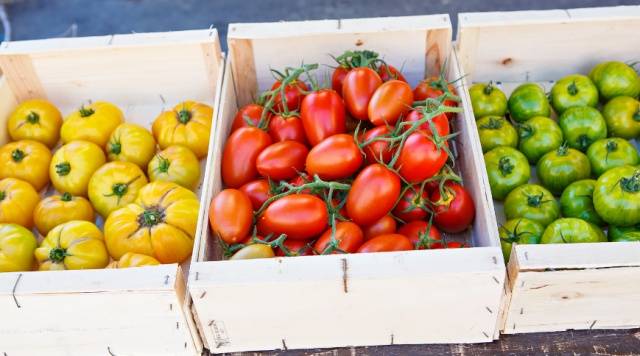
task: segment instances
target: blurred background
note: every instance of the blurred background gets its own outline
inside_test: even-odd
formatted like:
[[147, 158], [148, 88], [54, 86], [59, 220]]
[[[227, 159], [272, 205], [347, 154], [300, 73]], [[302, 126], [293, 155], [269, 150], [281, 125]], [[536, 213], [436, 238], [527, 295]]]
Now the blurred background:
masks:
[[117, 33], [146, 32], [206, 28], [212, 25], [218, 29], [224, 47], [228, 23], [237, 22], [264, 22], [269, 21], [392, 16], [449, 13], [456, 27], [457, 13], [476, 11], [501, 11], [535, 9], [557, 9], [638, 4], [638, 0], [582, 0], [509, 0], [357, 0], [154, 0], [0, 0], [0, 19], [4, 25], [1, 39], [19, 40], [58, 37], [103, 35]]

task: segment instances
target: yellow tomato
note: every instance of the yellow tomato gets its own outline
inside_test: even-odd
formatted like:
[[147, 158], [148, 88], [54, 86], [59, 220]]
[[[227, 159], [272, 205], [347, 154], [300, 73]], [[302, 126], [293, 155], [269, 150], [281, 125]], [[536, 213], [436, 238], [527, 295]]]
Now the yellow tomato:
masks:
[[110, 103], [99, 101], [82, 107], [65, 118], [61, 128], [61, 135], [63, 143], [66, 143], [77, 140], [83, 140], [95, 143], [100, 147], [104, 147], [113, 131], [125, 120], [122, 111], [116, 106]]
[[111, 268], [125, 268], [138, 267], [158, 265], [161, 263], [153, 257], [141, 254], [133, 253], [128, 252], [124, 254], [119, 261], [112, 262], [109, 266]]
[[106, 146], [106, 150], [110, 161], [122, 161], [131, 162], [139, 166], [144, 169], [147, 165], [154, 155], [156, 147], [155, 141], [151, 133], [142, 127], [134, 124], [124, 123], [117, 127], [110, 137], [109, 141]]
[[39, 270], [69, 270], [92, 269], [104, 268], [109, 264], [109, 257], [104, 242], [103, 236], [99, 228], [91, 222], [83, 221], [70, 221], [53, 228], [35, 251], [35, 256], [40, 264]]
[[115, 211], [109, 215], [104, 226], [106, 244], [110, 254], [115, 259], [120, 259], [127, 251], [152, 256], [162, 263], [175, 263], [182, 262], [189, 257], [192, 251], [198, 216], [199, 204], [197, 196], [189, 190], [171, 182], [161, 181], [155, 181], [142, 188], [135, 202]]
[[155, 120], [152, 126], [153, 134], [162, 150], [172, 145], [182, 145], [190, 149], [199, 158], [206, 157], [208, 148], [213, 114], [213, 108], [205, 104], [192, 101], [186, 101], [177, 105], [170, 111], [166, 111], [160, 114]]
[[11, 272], [28, 271], [32, 269], [34, 252], [37, 246], [37, 242], [32, 232], [22, 226], [14, 224], [0, 224], [0, 272]]
[[56, 226], [69, 221], [77, 220], [81, 220], [93, 222], [95, 219], [93, 207], [87, 199], [77, 196], [75, 197], [68, 193], [64, 193], [61, 195], [56, 195], [50, 196], [42, 200], [37, 204], [33, 213], [33, 217], [35, 225], [40, 233], [45, 237], [51, 229]]
[[89, 198], [98, 213], [105, 218], [113, 211], [125, 206], [135, 200], [140, 189], [148, 183], [147, 179], [141, 168], [134, 164], [129, 162], [116, 161], [105, 164], [94, 173], [89, 182], [88, 191]]
[[31, 140], [20, 140], [22, 141], [12, 142], [0, 147], [0, 179], [9, 177], [21, 179], [29, 183], [38, 191], [42, 190], [49, 182], [49, 178], [48, 171], [52, 156], [50, 150], [43, 144], [39, 142]]
[[88, 183], [91, 177], [96, 170], [106, 162], [105, 156], [101, 148], [95, 144], [87, 141], [73, 141], [63, 146], [54, 153], [49, 169], [49, 174], [52, 182], [57, 191], [62, 192], [67, 192], [75, 196], [86, 196]]
[[173, 182], [192, 190], [196, 188], [200, 177], [200, 164], [194, 153], [189, 149], [183, 146], [175, 145], [169, 147], [155, 155], [149, 164], [147, 170], [150, 181], [160, 180]]
[[59, 133], [62, 122], [62, 117], [60, 111], [52, 104], [45, 100], [35, 99], [25, 101], [19, 105], [9, 118], [8, 123], [8, 129], [10, 137], [15, 141], [19, 140], [28, 139], [38, 141], [51, 148], [55, 146], [59, 139]]
[[14, 178], [5, 178], [0, 181], [0, 223], [12, 223], [31, 228], [33, 224], [33, 211], [40, 199], [38, 194], [33, 187], [28, 182]]

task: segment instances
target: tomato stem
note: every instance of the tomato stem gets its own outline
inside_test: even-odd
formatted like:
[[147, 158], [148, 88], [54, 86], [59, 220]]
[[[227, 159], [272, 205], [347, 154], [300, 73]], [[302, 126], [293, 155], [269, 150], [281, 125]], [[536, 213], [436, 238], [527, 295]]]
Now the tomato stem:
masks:
[[182, 108], [182, 109], [178, 111], [177, 115], [178, 121], [182, 124], [187, 124], [190, 120], [192, 117], [192, 113], [185, 107]]
[[129, 185], [130, 185], [138, 179], [141, 177], [137, 176], [128, 182], [122, 183], [123, 182], [116, 183], [112, 185], [112, 192], [109, 194], [104, 194], [105, 197], [117, 196], [117, 204], [119, 204], [122, 197], [126, 194], [127, 194]]
[[3, 201], [6, 197], [6, 192], [4, 191], [0, 191], [0, 201]]
[[31, 111], [26, 117], [26, 121], [30, 124], [35, 124], [39, 123], [39, 119], [40, 119], [39, 115], [35, 112]]
[[26, 156], [25, 152], [20, 149], [16, 149], [12, 152], [11, 156], [12, 160], [17, 163], [21, 162]]
[[499, 129], [502, 127], [503, 123], [502, 118], [490, 117], [488, 123], [480, 126], [479, 128], [482, 129]]
[[488, 96], [489, 95], [491, 95], [494, 89], [493, 83], [491, 80], [483, 89], [483, 93]]
[[165, 216], [164, 211], [161, 207], [157, 206], [153, 206], [146, 209], [138, 216], [138, 222], [141, 226], [146, 227], [150, 227], [154, 226], [163, 222]]
[[636, 170], [632, 176], [628, 178], [624, 177], [620, 179], [620, 184], [623, 191], [630, 193], [636, 193], [640, 192], [640, 170]]
[[49, 256], [49, 260], [55, 263], [61, 263], [64, 261], [65, 257], [69, 256], [66, 251], [66, 250], [60, 247], [55, 247], [50, 250]]
[[535, 130], [531, 125], [524, 123], [526, 124], [519, 124], [518, 127], [518, 131], [519, 137], [520, 139], [525, 140], [529, 138], [535, 134]]
[[68, 192], [64, 192], [61, 196], [61, 201], [68, 202], [72, 200], [72, 195]]
[[93, 115], [95, 112], [95, 110], [91, 108], [88, 108], [88, 109], [83, 106], [81, 106], [81, 107], [79, 110], [80, 116], [84, 118]]
[[591, 144], [591, 140], [590, 137], [585, 134], [578, 136], [577, 143], [578, 147], [582, 150], [586, 149]]
[[573, 81], [568, 87], [567, 89], [569, 94], [573, 96], [577, 95], [579, 91], [575, 81]]
[[568, 154], [568, 150], [569, 148], [566, 141], [562, 145], [557, 148], [556, 153], [559, 156], [565, 156]]
[[510, 175], [515, 167], [513, 163], [509, 157], [505, 156], [504, 156], [499, 159], [498, 167], [502, 175], [502, 176], [506, 177], [506, 176]]
[[69, 174], [71, 170], [71, 167], [69, 162], [62, 162], [55, 165], [56, 173], [57, 174], [60, 176], [65, 176]]
[[111, 142], [109, 148], [109, 152], [115, 155], [119, 155], [121, 152], [121, 143], [119, 142]]
[[156, 169], [158, 173], [167, 173], [169, 169], [171, 164], [170, 160], [166, 158], [159, 154], [157, 156], [157, 160], [159, 161], [158, 166]]
[[351, 69], [361, 67], [368, 67], [372, 69], [376, 70], [375, 63], [377, 61], [385, 62], [380, 59], [378, 59], [379, 55], [378, 53], [373, 51], [367, 50], [361, 51], [346, 51], [341, 55], [337, 57], [333, 57], [340, 66], [347, 69]]

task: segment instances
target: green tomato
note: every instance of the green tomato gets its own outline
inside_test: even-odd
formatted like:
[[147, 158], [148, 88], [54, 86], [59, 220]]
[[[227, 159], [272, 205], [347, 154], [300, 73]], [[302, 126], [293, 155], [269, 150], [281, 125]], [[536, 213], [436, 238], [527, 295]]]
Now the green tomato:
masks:
[[590, 178], [591, 172], [591, 166], [589, 160], [585, 154], [575, 149], [569, 148], [565, 145], [562, 146], [544, 155], [538, 162], [536, 167], [536, 171], [543, 186], [549, 189], [553, 194], [560, 195], [565, 188], [570, 184], [578, 180]]
[[492, 194], [494, 199], [503, 200], [510, 191], [519, 186], [525, 184], [529, 181], [531, 175], [530, 168], [526, 158], [522, 153], [511, 147], [497, 147], [484, 155], [484, 158]]
[[587, 151], [587, 156], [591, 162], [592, 171], [595, 176], [600, 176], [609, 169], [621, 166], [628, 165], [634, 166], [640, 163], [640, 157], [635, 147], [627, 140], [620, 138], [610, 138], [606, 139], [601, 139], [590, 145]]
[[640, 101], [630, 97], [624, 96], [619, 96], [606, 103], [603, 109], [603, 114], [608, 128], [609, 136], [615, 137], [619, 137], [627, 139], [632, 139], [640, 136]]
[[575, 218], [563, 218], [555, 221], [546, 227], [540, 242], [544, 244], [559, 243], [583, 243], [604, 242], [608, 241], [599, 228], [583, 220]]
[[563, 135], [562, 131], [556, 122], [549, 118], [540, 116], [529, 119], [524, 123], [519, 125], [518, 129], [520, 138], [518, 148], [527, 158], [531, 164], [536, 164], [543, 155], [560, 147], [563, 141]]
[[472, 104], [474, 116], [477, 118], [481, 118], [487, 116], [498, 116], [502, 117], [506, 114], [507, 106], [507, 99], [504, 93], [490, 82], [491, 83], [478, 83], [472, 86], [469, 90], [470, 97]]
[[565, 139], [570, 147], [584, 152], [594, 141], [607, 137], [607, 126], [605, 120], [602, 115], [597, 109], [590, 107], [573, 107], [566, 110], [559, 118], [559, 125], [563, 133]]
[[504, 203], [504, 210], [507, 220], [518, 218], [526, 218], [536, 222], [545, 227], [560, 216], [560, 208], [558, 203], [550, 192], [542, 186], [533, 184], [526, 184], [513, 189], [507, 196]]
[[588, 77], [580, 74], [573, 74], [560, 79], [552, 88], [551, 93], [551, 103], [555, 111], [560, 115], [570, 107], [583, 106], [587, 106], [596, 107], [598, 103], [598, 92], [596, 87]]
[[608, 240], [612, 242], [640, 241], [640, 224], [635, 226], [625, 227], [609, 226], [608, 231]]
[[605, 223], [595, 210], [593, 203], [593, 192], [595, 187], [596, 181], [592, 179], [586, 179], [571, 183], [563, 192], [560, 199], [560, 204], [562, 216], [581, 219], [598, 226], [603, 226]]
[[621, 166], [609, 170], [600, 176], [596, 183], [593, 199], [595, 208], [598, 214], [609, 224], [622, 227], [626, 227], [640, 224], [640, 168], [629, 166]]
[[499, 227], [499, 236], [502, 250], [505, 262], [508, 262], [513, 243], [522, 244], [538, 244], [544, 231], [544, 227], [540, 224], [534, 221], [524, 218], [519, 218], [515, 219], [509, 220], [507, 222]]
[[539, 85], [534, 83], [525, 83], [516, 88], [509, 97], [508, 104], [509, 111], [511, 118], [517, 122], [524, 122], [531, 118], [538, 116], [550, 117], [551, 113], [551, 109], [546, 95], [543, 88]]
[[601, 62], [594, 67], [589, 75], [591, 79], [598, 89], [600, 96], [603, 101], [607, 101], [615, 97], [622, 96], [627, 96], [637, 98], [640, 94], [640, 78], [634, 68], [622, 62], [617, 61]]
[[484, 154], [496, 147], [502, 146], [517, 147], [518, 141], [518, 133], [511, 123], [502, 117], [489, 116], [482, 118], [476, 122], [483, 152]]

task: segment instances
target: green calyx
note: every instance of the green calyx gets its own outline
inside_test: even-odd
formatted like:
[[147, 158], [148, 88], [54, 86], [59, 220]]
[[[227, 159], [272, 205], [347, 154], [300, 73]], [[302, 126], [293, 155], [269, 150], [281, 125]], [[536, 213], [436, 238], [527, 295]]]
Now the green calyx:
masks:
[[26, 156], [25, 152], [19, 149], [15, 149], [12, 153], [11, 156], [12, 160], [17, 163], [21, 162], [24, 158]]
[[579, 91], [575, 81], [573, 81], [567, 88], [568, 93], [573, 96], [577, 95]]
[[569, 149], [566, 143], [557, 148], [556, 153], [559, 156], [566, 156], [568, 153], [568, 149]]
[[515, 167], [509, 157], [504, 156], [500, 158], [498, 165], [500, 171], [503, 176], [507, 176], [510, 175]]
[[158, 207], [151, 207], [146, 209], [143, 213], [138, 216], [138, 222], [141, 226], [146, 227], [151, 227], [161, 223], [164, 221], [164, 212]]
[[539, 194], [537, 195], [533, 195], [527, 196], [527, 204], [532, 207], [538, 207], [543, 203], [543, 199], [544, 195], [543, 194]]
[[70, 193], [66, 192], [64, 192], [61, 196], [61, 201], [68, 202], [72, 200], [72, 195]]
[[35, 124], [39, 123], [39, 120], [40, 118], [38, 114], [32, 111], [27, 115], [26, 120], [29, 124]]
[[616, 141], [612, 140], [608, 140], [610, 141], [607, 141], [606, 146], [607, 152], [613, 152], [617, 150], [618, 149], [618, 145]]
[[637, 170], [631, 177], [627, 178], [623, 178], [620, 180], [620, 184], [623, 191], [630, 193], [636, 193], [640, 192], [640, 170]]
[[117, 183], [112, 186], [112, 196], [122, 197], [123, 196], [127, 193], [128, 189], [128, 184], [124, 183]]
[[69, 256], [66, 252], [66, 250], [60, 247], [57, 247], [52, 249], [51, 250], [49, 254], [49, 260], [50, 260], [55, 263], [60, 263], [64, 261], [65, 257]]
[[167, 158], [163, 157], [160, 155], [158, 155], [157, 158], [159, 162], [157, 168], [158, 172], [163, 173], [167, 173], [169, 169], [170, 165], [171, 162]]
[[491, 95], [494, 89], [493, 83], [491, 82], [490, 82], [484, 87], [483, 91], [485, 95]]
[[83, 106], [79, 109], [80, 116], [84, 118], [93, 115], [95, 112], [96, 111], [90, 108], [88, 109]]
[[4, 191], [0, 191], [0, 201], [3, 201], [6, 197], [6, 192]]
[[531, 126], [527, 124], [524, 124], [519, 126], [519, 137], [524, 140], [529, 138], [534, 135], [535, 131]]
[[65, 176], [69, 174], [71, 169], [70, 163], [68, 162], [63, 162], [55, 165], [56, 173], [60, 176]]
[[109, 152], [115, 155], [119, 155], [121, 152], [121, 143], [119, 142], [114, 142], [109, 144]]
[[183, 124], [187, 124], [190, 120], [192, 117], [192, 115], [190, 111], [184, 108], [178, 112], [178, 121]]
[[633, 116], [634, 121], [640, 121], [640, 107], [639, 109]]
[[488, 123], [480, 126], [481, 129], [499, 129], [502, 127], [503, 123], [502, 119], [491, 117]]

